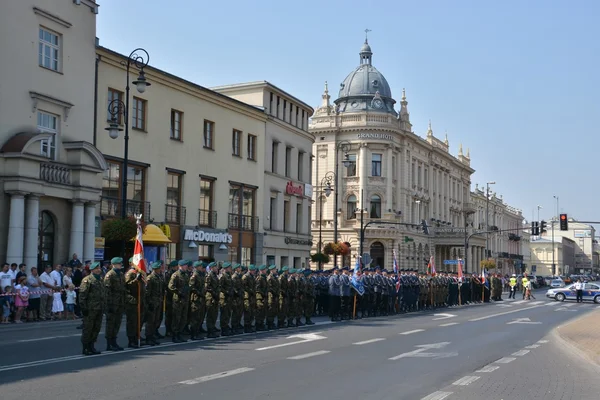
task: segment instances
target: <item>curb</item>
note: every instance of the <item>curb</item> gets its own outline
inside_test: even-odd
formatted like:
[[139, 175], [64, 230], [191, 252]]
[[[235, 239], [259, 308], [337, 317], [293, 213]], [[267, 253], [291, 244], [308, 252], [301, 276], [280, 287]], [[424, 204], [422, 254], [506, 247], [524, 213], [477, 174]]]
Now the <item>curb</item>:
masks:
[[573, 354], [589, 363], [593, 367], [599, 371], [600, 371], [600, 357], [597, 359], [589, 354], [580, 347], [576, 345], [576, 342], [572, 340], [562, 336], [560, 332], [560, 328], [576, 323], [582, 319], [588, 317], [590, 313], [587, 313], [579, 317], [568, 322], [567, 324], [558, 326], [553, 329], [550, 334], [556, 340], [558, 345], [567, 349], [570, 354]]

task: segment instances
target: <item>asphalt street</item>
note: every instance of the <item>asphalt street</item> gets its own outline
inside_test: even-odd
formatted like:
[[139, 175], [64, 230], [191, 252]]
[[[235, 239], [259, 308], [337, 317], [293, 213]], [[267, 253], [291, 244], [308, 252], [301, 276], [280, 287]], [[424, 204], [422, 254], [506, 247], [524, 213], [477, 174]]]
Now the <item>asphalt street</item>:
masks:
[[[329, 399], [451, 399], [543, 399], [597, 398], [600, 387], [593, 378], [599, 373], [570, 352], [551, 332], [553, 328], [598, 306], [593, 304], [559, 303], [544, 298], [541, 290], [532, 301], [514, 300], [441, 309], [434, 311], [337, 323], [331, 323], [320, 318], [315, 326], [180, 344], [166, 343], [160, 346], [87, 357], [80, 356], [79, 332], [71, 321], [44, 324], [43, 340], [39, 330], [25, 324], [0, 328], [0, 391], [2, 399], [38, 399], [70, 396], [79, 399], [178, 399], [201, 398], [238, 399], [313, 399], [325, 396]], [[103, 336], [98, 348], [104, 350]]]

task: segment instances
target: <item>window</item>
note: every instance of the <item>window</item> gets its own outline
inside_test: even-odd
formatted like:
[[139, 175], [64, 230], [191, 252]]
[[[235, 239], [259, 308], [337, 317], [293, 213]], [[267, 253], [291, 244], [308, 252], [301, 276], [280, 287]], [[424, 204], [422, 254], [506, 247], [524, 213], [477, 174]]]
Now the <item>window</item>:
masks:
[[302, 115], [301, 124], [301, 129], [304, 130], [305, 116], [305, 112], [303, 109], [301, 115]]
[[346, 176], [349, 177], [355, 177], [357, 172], [356, 159], [356, 154], [350, 154], [348, 155], [349, 165], [347, 169], [346, 167]]
[[257, 136], [249, 134], [248, 136], [247, 153], [247, 158], [250, 160], [256, 160], [256, 146]]
[[284, 100], [283, 103], [283, 114], [282, 119], [285, 121], [287, 114], [287, 100]]
[[59, 55], [60, 50], [59, 35], [41, 27], [39, 29], [39, 65], [54, 71], [59, 71]]
[[293, 104], [290, 103], [289, 112], [289, 118], [288, 122], [291, 124], [292, 123], [293, 109]]
[[411, 173], [412, 177], [411, 178], [411, 182], [413, 186], [416, 185], [416, 173], [415, 164], [416, 163], [412, 162], [411, 167]]
[[276, 117], [279, 118], [280, 106], [280, 98], [281, 97], [277, 96], [277, 110]]
[[425, 188], [428, 188], [429, 182], [428, 170], [426, 167], [424, 170], [424, 184]]
[[374, 194], [371, 198], [371, 205], [370, 218], [381, 218], [381, 200], [380, 196]]
[[421, 176], [422, 168], [419, 164], [417, 171], [417, 178], [418, 186], [421, 187], [422, 185], [422, 181]]
[[272, 116], [273, 114], [274, 116], [273, 109], [273, 94], [271, 91], [270, 95], [269, 110]]
[[133, 110], [132, 121], [132, 128], [145, 131], [146, 129], [146, 101], [137, 97], [133, 97], [133, 105], [132, 112]]
[[392, 158], [392, 170], [390, 174], [389, 175], [391, 178], [395, 180], [396, 178], [396, 158], [394, 155]]
[[309, 205], [308, 208], [309, 221], [308, 228], [308, 235], [310, 235], [312, 230], [311, 224], [310, 222], [310, 218], [312, 218], [312, 206]]
[[302, 215], [302, 204], [300, 203], [301, 204], [296, 204], [296, 227], [295, 232], [297, 233], [301, 233]]
[[[122, 163], [117, 161], [108, 161], [108, 169], [104, 172], [102, 190], [102, 194], [101, 215], [119, 215], [121, 204], [121, 177]], [[149, 218], [148, 211], [145, 204], [145, 167], [129, 164], [127, 170], [127, 207], [126, 211], [127, 215], [139, 214], [143, 214], [145, 218]]]
[[214, 246], [212, 245], [198, 245], [198, 256], [199, 260], [211, 262], [214, 261]]
[[296, 110], [296, 114], [295, 118], [296, 118], [295, 125], [297, 128], [300, 122], [299, 117], [299, 109], [297, 106]]
[[273, 141], [272, 146], [272, 153], [271, 172], [276, 173], [277, 173], [277, 167], [278, 159], [277, 154], [278, 156], [278, 151], [279, 143], [275, 141]]
[[285, 156], [285, 175], [286, 177], [290, 177], [291, 175], [291, 166], [292, 148], [290, 147], [286, 147]]
[[228, 206], [230, 215], [229, 222], [229, 227], [246, 230], [255, 230], [254, 222], [255, 210], [255, 201], [256, 189], [251, 187], [242, 187], [237, 184], [230, 184], [229, 197], [229, 204]]
[[241, 146], [242, 132], [238, 130], [234, 129], [232, 135], [232, 155], [240, 157], [241, 155]]
[[242, 247], [242, 252], [240, 261], [242, 265], [249, 265], [253, 263], [253, 249], [251, 248], [246, 247]]
[[277, 198], [272, 196], [274, 195], [272, 194], [270, 199], [269, 220], [269, 229], [271, 230], [275, 229], [276, 225], [275, 226], [276, 212], [276, 208]]
[[352, 195], [348, 197], [347, 202], [347, 211], [346, 216], [347, 214], [347, 219], [356, 219], [357, 203], [357, 199], [355, 195]]
[[171, 110], [171, 119], [170, 138], [175, 140], [182, 141], [182, 127], [183, 113], [179, 111], [175, 110]]
[[282, 256], [281, 259], [281, 265], [284, 266], [289, 266], [289, 257], [287, 256]]
[[304, 159], [305, 153], [303, 152], [299, 152], [298, 155], [297, 167], [298, 169], [297, 179], [300, 181], [304, 181], [303, 170], [304, 172]]
[[382, 155], [380, 154], [372, 154], [372, 169], [371, 176], [377, 177], [381, 176], [382, 160]]
[[288, 200], [284, 200], [284, 208], [283, 213], [284, 213], [283, 217], [284, 221], [283, 231], [288, 233], [290, 226], [289, 227], [290, 219], [290, 201]]
[[213, 211], [213, 203], [214, 183], [214, 179], [207, 177], [201, 177], [200, 180], [199, 212], [198, 219], [198, 225], [201, 226], [215, 227], [216, 223], [216, 212]]
[[267, 261], [266, 265], [274, 265], [276, 264], [275, 260], [275, 256], [271, 255], [267, 255]]
[[[108, 111], [111, 107], [114, 111], [120, 103], [119, 101], [123, 102], [123, 92], [108, 88], [107, 101], [107, 121], [112, 121], [112, 115]], [[120, 112], [116, 115], [117, 123], [122, 125], [122, 120], [123, 110], [119, 110]], [[115, 103], [111, 105], [114, 100]]]
[[56, 158], [56, 137], [58, 133], [58, 116], [44, 112], [38, 111], [37, 116], [37, 127], [39, 131], [44, 133], [48, 133], [52, 135], [49, 139], [41, 140], [41, 155], [50, 159], [55, 160]]
[[167, 177], [167, 200], [165, 221], [170, 222], [179, 223], [183, 222], [183, 218], [181, 204], [181, 191], [182, 175], [178, 173], [168, 172]]
[[204, 120], [203, 147], [209, 149], [214, 149], [213, 145], [214, 133], [214, 129], [215, 123], [211, 121], [207, 120]]

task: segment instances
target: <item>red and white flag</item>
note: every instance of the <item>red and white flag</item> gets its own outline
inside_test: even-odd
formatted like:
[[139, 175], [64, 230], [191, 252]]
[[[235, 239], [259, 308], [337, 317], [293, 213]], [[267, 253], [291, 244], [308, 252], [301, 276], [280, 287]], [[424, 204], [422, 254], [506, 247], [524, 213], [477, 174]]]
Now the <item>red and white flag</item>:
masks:
[[461, 283], [463, 279], [463, 261], [464, 260], [460, 259], [458, 261], [458, 278]]
[[134, 266], [137, 270], [145, 276], [147, 273], [146, 265], [144, 257], [143, 236], [143, 234], [140, 219], [141, 221], [141, 214], [140, 216], [136, 216], [137, 220], [137, 233], [134, 248], [133, 257], [132, 261]]
[[484, 284], [485, 284], [486, 280], [486, 271], [484, 267], [481, 272], [481, 283]]
[[428, 264], [428, 270], [431, 276], [435, 276], [436, 275], [436, 271], [435, 267], [434, 258], [432, 255]]

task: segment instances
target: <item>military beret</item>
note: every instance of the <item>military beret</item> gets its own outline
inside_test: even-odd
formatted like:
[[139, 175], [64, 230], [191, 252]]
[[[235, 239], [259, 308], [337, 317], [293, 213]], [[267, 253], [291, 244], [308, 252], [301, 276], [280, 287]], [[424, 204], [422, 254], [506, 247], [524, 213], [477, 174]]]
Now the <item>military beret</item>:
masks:
[[270, 265], [268, 268], [268, 270], [275, 270], [277, 268], [276, 265]]
[[193, 261], [190, 260], [188, 261], [187, 262], [188, 267], [192, 267], [193, 265]]
[[243, 267], [242, 264], [236, 263], [234, 263], [233, 266], [234, 269], [241, 268]]
[[168, 265], [169, 267], [173, 267], [178, 265], [178, 261], [176, 260], [172, 260]]
[[111, 259], [111, 264], [121, 264], [123, 263], [123, 259], [120, 257], [115, 257]]
[[216, 266], [217, 265], [216, 262], [210, 262], [207, 266], [208, 268], [212, 268]]
[[151, 264], [151, 268], [154, 269], [160, 269], [162, 265], [162, 263], [160, 262], [155, 262]]
[[287, 266], [283, 266], [281, 269], [282, 273], [283, 272], [289, 271], [289, 267]]
[[304, 272], [303, 272], [305, 276], [309, 276], [311, 274], [311, 270], [304, 270]]
[[334, 271], [338, 270], [338, 267], [333, 267], [333, 268], [328, 271]]
[[248, 267], [244, 266], [245, 265], [240, 265], [242, 272], [244, 272], [248, 270]]
[[266, 270], [267, 268], [267, 266], [263, 264], [264, 265], [260, 265], [258, 268], [259, 271]]
[[181, 259], [183, 260], [179, 260], [178, 263], [179, 266], [186, 266], [188, 262], [189, 261], [185, 260]]
[[193, 267], [197, 267], [204, 266], [201, 264], [204, 264], [200, 261], [197, 261], [193, 263]]
[[233, 265], [229, 262], [226, 262], [222, 264], [222, 268], [227, 268], [232, 266]]
[[91, 270], [93, 270], [97, 268], [100, 268], [101, 266], [100, 262], [95, 262], [91, 264], [90, 269]]
[[296, 269], [292, 268], [289, 268], [288, 272], [291, 274], [295, 274], [296, 273]]
[[349, 267], [344, 267], [343, 266], [342, 271], [348, 271], [349, 269]]
[[249, 271], [253, 271], [257, 270], [257, 267], [255, 265], [251, 264], [248, 268]]

